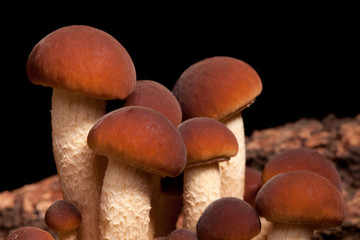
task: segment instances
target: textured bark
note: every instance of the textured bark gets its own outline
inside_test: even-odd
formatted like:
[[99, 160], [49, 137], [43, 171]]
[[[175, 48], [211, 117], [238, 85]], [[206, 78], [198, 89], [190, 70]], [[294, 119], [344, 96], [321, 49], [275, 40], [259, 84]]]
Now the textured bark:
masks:
[[[261, 130], [254, 131], [250, 136], [246, 137], [246, 147], [247, 165], [255, 168], [261, 170], [266, 162], [273, 156], [283, 150], [298, 147], [307, 147], [315, 149], [324, 155], [335, 164], [341, 176], [343, 183], [343, 188], [342, 193], [346, 203], [345, 220], [341, 226], [334, 228], [315, 232], [313, 239], [360, 239], [360, 120], [360, 114], [353, 118], [345, 118], [339, 119], [332, 115], [330, 115], [323, 120], [309, 119], [301, 119], [293, 123], [289, 123], [283, 126]], [[11, 192], [7, 191], [0, 193], [0, 240], [11, 230], [23, 226], [36, 226], [47, 229], [43, 219], [45, 212], [50, 205], [55, 201], [62, 198], [57, 176], [53, 176], [37, 183], [27, 185]], [[182, 226], [180, 217], [178, 226]], [[57, 235], [50, 231], [55, 237]]]
[[0, 239], [4, 239], [8, 232], [22, 226], [34, 226], [39, 227], [48, 231], [57, 239], [57, 234], [53, 231], [48, 229], [44, 220], [44, 216], [46, 211], [51, 204], [56, 201], [62, 199], [62, 195], [57, 175], [46, 178], [39, 182], [23, 186], [24, 187], [11, 191], [5, 191], [0, 193]]

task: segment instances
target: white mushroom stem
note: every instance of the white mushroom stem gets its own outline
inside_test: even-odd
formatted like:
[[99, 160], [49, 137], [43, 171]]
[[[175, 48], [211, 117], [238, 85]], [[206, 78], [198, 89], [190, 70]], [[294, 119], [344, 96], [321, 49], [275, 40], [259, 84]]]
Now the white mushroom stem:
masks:
[[263, 217], [258, 217], [260, 218], [261, 226], [261, 230], [259, 234], [253, 238], [251, 239], [254, 240], [267, 240], [268, 238], [268, 236], [272, 229], [273, 225], [273, 223], [267, 220]]
[[64, 199], [72, 202], [78, 207], [82, 215], [82, 222], [78, 230], [79, 239], [88, 240], [99, 240], [99, 231], [98, 227], [99, 223], [99, 207], [102, 181], [106, 166], [106, 160], [92, 152], [87, 145], [87, 136], [89, 131], [96, 121], [105, 114], [106, 108], [106, 102], [103, 100], [99, 100], [71, 93], [66, 91], [54, 89], [52, 99], [51, 121], [52, 125], [52, 135], [53, 151], [57, 170]]
[[78, 240], [77, 235], [77, 233], [75, 229], [74, 231], [66, 232], [58, 232], [59, 240]]
[[235, 115], [222, 122], [232, 131], [236, 138], [238, 143], [238, 151], [237, 155], [233, 157], [228, 161], [224, 161], [219, 163], [220, 174], [221, 176], [221, 197], [235, 197], [243, 199], [244, 195], [245, 175], [246, 158], [245, 153], [245, 143], [243, 118], [241, 112]]
[[308, 240], [312, 239], [313, 234], [313, 230], [311, 226], [312, 225], [304, 224], [292, 224], [278, 223], [274, 223], [272, 229], [269, 234], [267, 239], [270, 240]]
[[206, 207], [213, 201], [220, 198], [220, 175], [217, 161], [216, 163], [186, 168], [184, 172], [183, 208], [184, 216], [183, 223], [183, 227], [192, 231], [196, 233], [196, 225], [201, 215]]
[[152, 177], [151, 174], [122, 162], [118, 159], [109, 157], [109, 162], [105, 174], [102, 191], [100, 209], [100, 220], [101, 240], [131, 240], [138, 239], [144, 240], [149, 239], [149, 229], [151, 202], [151, 192], [152, 188], [151, 181]]

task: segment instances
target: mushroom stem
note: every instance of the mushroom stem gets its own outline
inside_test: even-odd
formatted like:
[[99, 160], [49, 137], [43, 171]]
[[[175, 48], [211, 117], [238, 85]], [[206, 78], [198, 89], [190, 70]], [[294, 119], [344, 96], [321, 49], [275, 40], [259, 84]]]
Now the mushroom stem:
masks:
[[278, 223], [274, 223], [271, 231], [268, 236], [267, 240], [308, 240], [312, 239], [313, 234], [313, 230], [311, 226], [312, 225], [300, 224], [292, 224]]
[[122, 162], [115, 158], [109, 157], [108, 167], [105, 174], [102, 191], [100, 209], [100, 229], [103, 240], [129, 240], [140, 239], [144, 240], [149, 239], [149, 228], [151, 203], [151, 174], [138, 168], [134, 167]]
[[183, 210], [184, 214], [183, 227], [192, 231], [196, 233], [196, 225], [201, 215], [206, 207], [212, 202], [220, 197], [220, 175], [217, 161], [216, 163], [208, 164], [199, 166], [189, 167], [185, 169], [184, 174], [184, 183], [183, 202], [184, 200]]
[[66, 232], [58, 232], [59, 238], [61, 240], [75, 240], [79, 239], [77, 237], [77, 233], [75, 229], [74, 231]]
[[272, 229], [273, 225], [273, 223], [267, 220], [263, 217], [260, 217], [259, 215], [259, 217], [261, 224], [261, 230], [259, 234], [252, 239], [253, 240], [267, 240], [268, 238], [268, 236]]
[[106, 108], [106, 102], [103, 100], [99, 100], [75, 94], [62, 90], [53, 89], [51, 117], [52, 129], [53, 152], [60, 183], [64, 199], [72, 202], [78, 207], [82, 214], [82, 222], [78, 230], [79, 239], [94, 240], [98, 240], [99, 232], [98, 228], [99, 222], [99, 207], [102, 181], [106, 166], [106, 161], [99, 156], [94, 154], [87, 145], [87, 135], [90, 129], [100, 117], [104, 115]]
[[241, 112], [223, 121], [223, 123], [232, 131], [236, 138], [238, 143], [238, 152], [236, 156], [230, 158], [230, 160], [228, 161], [219, 162], [219, 166], [221, 178], [221, 197], [235, 197], [243, 199], [244, 195], [245, 177], [245, 168], [246, 164], [245, 147], [244, 126]]

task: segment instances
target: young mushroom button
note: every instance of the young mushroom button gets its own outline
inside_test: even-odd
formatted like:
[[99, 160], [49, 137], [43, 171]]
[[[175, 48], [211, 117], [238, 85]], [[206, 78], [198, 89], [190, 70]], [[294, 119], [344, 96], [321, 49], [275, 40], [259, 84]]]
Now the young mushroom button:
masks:
[[[187, 120], [180, 124], [178, 128], [183, 137], [187, 150], [187, 163], [184, 172], [184, 185], [183, 196], [184, 204], [183, 208], [184, 216], [184, 228], [195, 231], [197, 221], [205, 208], [213, 201], [220, 198], [220, 182], [221, 184], [218, 162], [227, 161], [238, 152], [238, 145], [235, 136], [227, 127], [217, 120], [205, 117], [195, 117]], [[233, 184], [238, 186], [241, 184]]]
[[249, 240], [259, 234], [261, 227], [260, 221], [258, 216], [254, 209], [247, 203], [239, 198], [231, 197], [224, 197], [226, 198], [221, 198], [211, 203], [205, 210], [197, 223], [196, 230], [199, 239], [204, 240], [215, 240], [219, 239], [234, 240]]
[[177, 177], [183, 170], [186, 162], [186, 148], [181, 135], [174, 125], [162, 114], [152, 109], [138, 106], [128, 106], [108, 113], [95, 124], [88, 134], [88, 146], [97, 153], [108, 156], [109, 162], [105, 174], [102, 191], [100, 209], [100, 226], [102, 239], [148, 239], [151, 192], [151, 173], [163, 176]]
[[304, 170], [298, 170], [278, 174], [265, 183], [258, 193], [255, 202], [258, 213], [269, 221], [274, 222], [273, 227], [268, 236], [268, 240], [297, 239], [312, 239], [313, 230], [334, 227], [340, 224], [344, 217], [344, 203], [340, 191], [327, 179], [320, 175], [310, 171]]
[[51, 234], [44, 230], [40, 228], [36, 227], [21, 227], [17, 229], [16, 229], [6, 236], [5, 240], [50, 240], [54, 240], [54, 239]]
[[166, 240], [198, 240], [198, 238], [196, 234], [194, 232], [187, 229], [181, 228], [180, 228], [171, 232], [166, 238]]
[[[216, 56], [204, 59], [188, 67], [181, 75], [175, 84], [173, 89], [173, 93], [179, 102], [183, 113], [183, 120], [195, 117], [209, 117], [221, 121], [233, 132], [237, 139], [239, 147], [238, 153], [228, 161], [220, 163], [221, 183], [221, 197], [231, 196], [243, 198], [244, 190], [245, 166], [245, 145], [243, 121], [241, 111], [245, 108], [249, 106], [262, 91], [262, 85], [260, 77], [254, 69], [248, 64], [240, 60], [229, 57]], [[233, 184], [235, 182], [241, 185]]]
[[51, 116], [53, 151], [61, 188], [65, 199], [74, 203], [81, 210], [83, 219], [79, 231], [79, 238], [87, 240], [99, 240], [99, 226], [98, 211], [102, 182], [107, 163], [94, 154], [87, 146], [86, 139], [88, 132], [98, 119], [106, 113], [106, 99], [124, 99], [135, 89], [136, 77], [135, 67], [127, 51], [115, 38], [103, 31], [88, 26], [78, 25], [72, 25], [55, 30], [46, 36], [34, 46], [27, 60], [26, 69], [29, 80], [33, 83], [53, 88]]
[[81, 223], [82, 218], [81, 214], [79, 210], [75, 205], [68, 201], [64, 200], [58, 200], [49, 207], [45, 213], [45, 219], [44, 217], [45, 222], [49, 228], [57, 232], [59, 236], [60, 240], [73, 240], [77, 239], [77, 232], [75, 231]]

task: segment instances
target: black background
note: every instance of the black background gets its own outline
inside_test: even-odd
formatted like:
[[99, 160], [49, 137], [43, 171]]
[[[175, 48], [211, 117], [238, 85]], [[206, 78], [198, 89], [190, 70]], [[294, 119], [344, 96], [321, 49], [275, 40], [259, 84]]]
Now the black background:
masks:
[[321, 119], [331, 113], [339, 117], [352, 117], [359, 113], [359, 89], [358, 85], [359, 75], [359, 27], [354, 16], [345, 14], [338, 15], [336, 11], [320, 17], [316, 14], [308, 15], [299, 14], [294, 17], [290, 14], [273, 19], [271, 16], [260, 20], [255, 17], [243, 20], [235, 16], [214, 16], [210, 19], [186, 20], [186, 15], [176, 21], [169, 21], [160, 17], [154, 20], [151, 15], [130, 24], [121, 21], [101, 24], [88, 21], [65, 21], [60, 23], [36, 22], [25, 21], [13, 24], [3, 29], [2, 44], [2, 68], [2, 126], [3, 146], [0, 185], [0, 190], [10, 190], [57, 173], [53, 160], [51, 142], [50, 110], [52, 89], [34, 85], [26, 78], [25, 65], [28, 55], [35, 44], [49, 33], [60, 27], [75, 24], [89, 25], [104, 30], [116, 38], [128, 51], [135, 65], [138, 79], [148, 79], [157, 81], [171, 89], [179, 76], [190, 65], [207, 57], [216, 56], [231, 56], [249, 63], [259, 74], [263, 82], [263, 91], [254, 104], [243, 112], [246, 134], [250, 135], [254, 130], [273, 127], [305, 117]]

